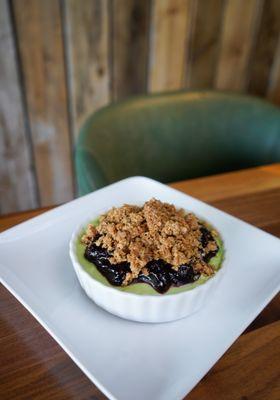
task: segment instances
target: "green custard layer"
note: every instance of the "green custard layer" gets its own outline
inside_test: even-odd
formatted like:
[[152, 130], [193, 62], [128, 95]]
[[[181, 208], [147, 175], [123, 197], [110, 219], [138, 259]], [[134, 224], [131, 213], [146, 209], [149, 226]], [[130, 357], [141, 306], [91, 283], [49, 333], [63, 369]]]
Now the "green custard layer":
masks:
[[[79, 262], [83, 267], [86, 272], [93, 278], [98, 281], [107, 286], [123, 292], [133, 293], [136, 294], [162, 296], [162, 295], [155, 291], [149, 284], [143, 283], [137, 283], [122, 287], [123, 286], [114, 286], [110, 284], [107, 280], [98, 270], [94, 264], [85, 259], [84, 254], [86, 246], [81, 243], [81, 238], [84, 234], [86, 230], [82, 230], [79, 235], [76, 244], [76, 252], [77, 258]], [[188, 284], [177, 287], [172, 287], [163, 295], [174, 294], [179, 293], [185, 291], [190, 290], [204, 283], [208, 280], [212, 278], [214, 275], [210, 277], [208, 276], [201, 275], [199, 279], [193, 283]], [[224, 257], [224, 248], [222, 240], [219, 235], [215, 235], [214, 237], [219, 247], [219, 251], [208, 263], [213, 267], [215, 271], [218, 271], [221, 267]], [[95, 226], [98, 224], [98, 220], [90, 222]]]

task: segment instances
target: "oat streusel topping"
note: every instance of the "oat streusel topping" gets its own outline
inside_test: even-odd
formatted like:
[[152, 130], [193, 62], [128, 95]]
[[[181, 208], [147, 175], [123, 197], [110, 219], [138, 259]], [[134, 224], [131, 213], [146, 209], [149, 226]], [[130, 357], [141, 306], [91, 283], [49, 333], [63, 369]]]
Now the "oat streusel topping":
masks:
[[[126, 204], [118, 208], [113, 208], [100, 217], [98, 225], [96, 227], [90, 224], [87, 229], [86, 233], [82, 238], [82, 242], [87, 245], [93, 242], [98, 246], [105, 248], [111, 255], [110, 262], [114, 264], [122, 262], [130, 262], [131, 273], [127, 273], [123, 286], [129, 284], [133, 279], [138, 277], [139, 273], [145, 273], [145, 266], [149, 261], [161, 259], [170, 264], [174, 270], [178, 270], [179, 266], [185, 264], [192, 263], [194, 270], [207, 275], [213, 274], [213, 268], [202, 259], [201, 250], [202, 246], [200, 241], [201, 235], [201, 223], [197, 217], [190, 213], [186, 214], [184, 210], [177, 210], [174, 205], [167, 204], [155, 199], [151, 199], [141, 207]], [[214, 240], [208, 243], [206, 251], [217, 250], [217, 245]]]

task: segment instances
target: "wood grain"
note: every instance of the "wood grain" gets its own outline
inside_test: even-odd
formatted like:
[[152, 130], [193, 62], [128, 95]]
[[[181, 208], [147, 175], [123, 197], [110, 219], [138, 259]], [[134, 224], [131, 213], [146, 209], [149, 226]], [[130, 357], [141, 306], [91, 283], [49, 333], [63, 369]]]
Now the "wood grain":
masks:
[[256, 43], [252, 57], [253, 62], [250, 71], [249, 92], [258, 95], [265, 96], [268, 88], [270, 74], [273, 62], [275, 52], [277, 48], [277, 43], [280, 33], [280, 4], [279, 0], [266, 0], [264, 4], [259, 31], [256, 39]]
[[[0, 359], [0, 397], [4, 400], [46, 400], [50, 398], [57, 400], [76, 399], [104, 400], [105, 398], [38, 323], [8, 291], [2, 287], [0, 291]], [[190, 394], [186, 399], [223, 399], [227, 400], [263, 399], [278, 400], [279, 396], [279, 341], [280, 325], [271, 323], [280, 319], [280, 295], [273, 300], [249, 327], [247, 331], [255, 330], [240, 337], [229, 350]], [[280, 236], [280, 163], [268, 166], [176, 183], [171, 185], [203, 199], [207, 199], [207, 190], [210, 203], [222, 209], [230, 212], [270, 231], [274, 227], [276, 235]], [[24, 212], [0, 218], [0, 231], [6, 228], [43, 210]], [[265, 328], [254, 330], [265, 325]]]
[[223, 210], [228, 213], [237, 217], [241, 215], [243, 220], [258, 227], [270, 232], [270, 225], [275, 232], [275, 227], [280, 225], [280, 191], [279, 188], [270, 190], [248, 195], [234, 196], [232, 197], [230, 202], [226, 200], [217, 200], [211, 203], [218, 208]]
[[75, 364], [70, 360], [68, 356], [52, 338], [20, 303], [16, 299], [12, 297], [7, 290], [1, 287], [0, 294], [0, 330], [1, 334], [0, 343], [0, 357], [1, 361], [0, 370], [1, 375], [0, 384], [0, 394], [1, 400], [65, 400], [74, 399], [103, 400], [107, 398], [95, 387]]
[[55, 204], [70, 200], [73, 196], [71, 157], [70, 143], [67, 119], [67, 111], [62, 38], [59, 4], [57, 0], [44, 1], [30, 0], [14, 0], [12, 4], [15, 18], [25, 88], [32, 136], [32, 142], [34, 153], [41, 205]]
[[228, 213], [244, 220], [270, 233], [280, 237], [280, 164], [274, 164], [269, 166], [253, 168], [236, 172], [232, 172], [204, 178], [200, 178], [187, 181], [178, 182], [171, 185], [173, 187], [188, 194], [198, 198]]
[[225, 400], [269, 400], [279, 400], [280, 394], [280, 321], [270, 325], [239, 338], [228, 351], [185, 399], [188, 400], [199, 400], [203, 399], [212, 400], [220, 399]]
[[194, 10], [194, 4], [193, 0], [153, 0], [152, 6], [151, 25], [150, 50], [149, 71], [149, 91], [153, 92], [157, 91], [179, 89], [183, 87], [186, 73], [185, 69], [189, 42], [191, 31], [191, 23]]
[[81, 2], [74, 0], [68, 0], [63, 2], [64, 18], [64, 34], [67, 63], [69, 91], [69, 98], [74, 136], [77, 137], [81, 125], [89, 114], [110, 102], [111, 97], [110, 90], [109, 44], [109, 23], [108, 0], [85, 0]]
[[10, 212], [14, 210], [22, 210], [38, 206], [36, 192], [36, 185], [35, 178], [32, 167], [33, 160], [29, 145], [27, 127], [25, 124], [24, 109], [17, 63], [16, 45], [14, 39], [12, 23], [7, 0], [1, 0], [0, 3], [0, 214]]
[[258, 27], [262, 3], [262, 0], [235, 0], [233, 1], [227, 0], [225, 10], [221, 41], [221, 43], [215, 87], [218, 89], [223, 89], [237, 91], [244, 91], [248, 80], [248, 68], [252, 49], [254, 42], [256, 32]]
[[186, 85], [188, 88], [199, 89], [209, 88], [213, 87], [217, 64], [219, 46], [220, 42], [220, 33], [221, 29], [224, 4], [224, 0], [210, 0], [206, 1], [202, 0], [197, 0], [193, 24], [193, 30], [190, 47], [186, 81]]
[[112, 7], [112, 39], [113, 75], [112, 79], [113, 91], [113, 97], [115, 100], [124, 98], [132, 94], [145, 93], [147, 89], [148, 44], [149, 36], [149, 28], [150, 6], [151, 0], [113, 0]]
[[[82, 124], [88, 115], [111, 102], [139, 93], [175, 90], [184, 88], [193, 89], [223, 89], [260, 95], [280, 106], [280, 0], [53, 0], [0, 0], [1, 5], [0, 62], [0, 214], [36, 206], [61, 203], [73, 197], [72, 145], [76, 139]], [[12, 10], [12, 22], [8, 9]]]
[[51, 210], [49, 209], [54, 208], [54, 206], [48, 206], [50, 207], [45, 207], [37, 209], [28, 210], [23, 212], [17, 212], [4, 215], [0, 216], [0, 232], [1, 232], [9, 228], [25, 221], [29, 219], [37, 216], [41, 214], [46, 211]]
[[[280, 187], [280, 164], [272, 164], [265, 166], [259, 167], [205, 177], [172, 183], [171, 182], [170, 186], [187, 194], [212, 204], [216, 202], [223, 202], [244, 195], [249, 197], [252, 193], [255, 197], [258, 193], [261, 197], [262, 192], [272, 191]], [[2, 216], [0, 216], [0, 232], [26, 220], [34, 217], [52, 208], [52, 206], [33, 210], [28, 210], [24, 212], [17, 212]], [[277, 221], [270, 225], [272, 230], [277, 228]], [[242, 214], [239, 218], [243, 218]]]
[[278, 41], [278, 42], [274, 57], [273, 64], [270, 73], [268, 86], [267, 91], [267, 96], [269, 100], [278, 105], [280, 105], [280, 36], [279, 34]]
[[268, 190], [277, 189], [280, 185], [280, 163], [270, 165], [247, 169], [199, 178], [178, 182], [172, 183], [171, 186], [176, 189], [198, 198], [203, 201], [209, 202], [225, 200], [237, 196], [255, 194]]

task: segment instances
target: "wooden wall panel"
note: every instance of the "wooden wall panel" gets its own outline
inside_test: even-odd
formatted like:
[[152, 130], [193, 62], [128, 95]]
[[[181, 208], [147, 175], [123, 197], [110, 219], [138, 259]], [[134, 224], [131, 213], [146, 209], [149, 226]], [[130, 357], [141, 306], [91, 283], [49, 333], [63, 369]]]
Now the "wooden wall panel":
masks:
[[217, 62], [220, 40], [220, 33], [221, 29], [224, 4], [224, 0], [197, 0], [193, 24], [194, 24], [190, 49], [190, 56], [188, 62], [187, 75], [186, 79], [187, 87], [197, 89], [211, 88], [213, 85], [216, 72]]
[[274, 56], [274, 60], [273, 65], [271, 69], [270, 77], [267, 92], [267, 96], [269, 100], [276, 104], [280, 105], [280, 36], [278, 39], [278, 43], [276, 51]]
[[114, 99], [119, 99], [124, 98], [132, 94], [142, 93], [146, 92], [147, 86], [148, 45], [149, 35], [150, 0], [113, 0], [112, 6], [112, 38], [113, 46], [112, 50], [113, 72], [112, 82]]
[[73, 129], [75, 137], [77, 137], [80, 126], [85, 119], [90, 113], [107, 104], [111, 100], [110, 89], [109, 45], [109, 15], [108, 0], [85, 0], [81, 1], [71, 0], [67, 0], [63, 2], [64, 7], [65, 43], [67, 56], [68, 78], [70, 93], [70, 99]]
[[32, 169], [32, 156], [27, 138], [27, 133], [24, 121], [24, 111], [22, 101], [20, 85], [16, 62], [17, 62], [15, 44], [8, 4], [7, 0], [0, 0], [0, 213], [11, 212], [15, 210], [21, 210], [35, 207], [37, 205], [36, 196], [36, 186], [34, 176]]
[[221, 42], [217, 73], [215, 87], [221, 89], [240, 91], [244, 91], [247, 85], [250, 59], [252, 48], [254, 44], [259, 23], [260, 11], [261, 13], [262, 0], [227, 0], [225, 10]]
[[264, 4], [259, 31], [257, 36], [256, 45], [252, 57], [252, 65], [250, 73], [249, 90], [250, 93], [262, 96], [266, 95], [270, 75], [274, 57], [277, 47], [277, 43], [280, 32], [280, 0], [267, 0]]
[[55, 204], [65, 202], [73, 197], [71, 154], [68, 126], [66, 95], [62, 38], [61, 21], [58, 0], [41, 1], [37, 0], [14, 0], [13, 5], [24, 81], [30, 122], [38, 183], [40, 195], [41, 205]]
[[165, 91], [180, 89], [213, 89], [230, 90], [258, 95], [280, 105], [280, 0], [24, 0], [0, 0], [0, 213], [65, 202], [73, 197], [73, 145], [82, 124], [88, 115], [111, 102], [139, 93]]
[[194, 0], [153, 0], [152, 6], [151, 25], [149, 75], [149, 90], [152, 92], [158, 91], [179, 89], [183, 87], [185, 82], [187, 53], [191, 31], [192, 15], [194, 11]]

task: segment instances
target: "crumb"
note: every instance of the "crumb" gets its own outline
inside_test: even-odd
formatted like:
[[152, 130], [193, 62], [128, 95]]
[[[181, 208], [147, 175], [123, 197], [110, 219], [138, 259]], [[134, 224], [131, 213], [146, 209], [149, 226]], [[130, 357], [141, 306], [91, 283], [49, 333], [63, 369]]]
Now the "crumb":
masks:
[[[177, 271], [180, 265], [187, 264], [191, 262], [195, 270], [209, 276], [214, 273], [213, 268], [202, 260], [200, 239], [201, 235], [200, 229], [202, 224], [197, 217], [191, 213], [185, 213], [184, 210], [177, 210], [174, 205], [167, 204], [155, 199], [151, 199], [141, 207], [126, 204], [118, 208], [113, 208], [100, 217], [99, 223], [95, 228], [91, 223], [88, 227], [85, 234], [82, 238], [82, 242], [87, 245], [94, 241], [96, 245], [101, 246], [111, 253], [110, 263], [130, 262], [131, 273], [127, 273], [125, 280], [122, 285], [127, 285], [141, 273], [146, 274], [148, 273], [146, 265], [149, 261], [161, 259], [170, 264]], [[218, 249], [215, 241], [210, 241], [207, 246], [206, 252]]]
[[97, 232], [97, 231], [94, 225], [90, 224], [87, 226], [86, 233], [82, 236], [81, 241], [82, 243], [88, 245], [93, 239], [96, 236]]

